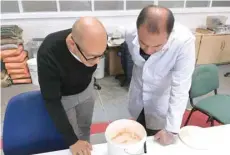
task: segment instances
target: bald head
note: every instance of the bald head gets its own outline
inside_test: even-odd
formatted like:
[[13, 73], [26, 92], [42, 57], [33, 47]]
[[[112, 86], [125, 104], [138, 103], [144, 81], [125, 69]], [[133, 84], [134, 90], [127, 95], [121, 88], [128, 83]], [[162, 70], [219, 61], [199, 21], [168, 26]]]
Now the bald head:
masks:
[[[72, 39], [71, 44], [73, 48], [72, 52], [73, 51], [75, 51], [82, 60], [83, 63], [88, 66], [92, 66], [99, 62], [99, 57], [103, 55], [106, 49], [107, 45], [107, 35], [106, 30], [103, 25], [99, 20], [94, 17], [82, 17], [73, 24], [71, 36], [72, 36], [71, 41]], [[90, 60], [90, 61], [87, 60], [91, 59]]]
[[174, 22], [174, 17], [172, 13], [169, 9], [162, 7], [153, 5], [149, 5], [142, 9], [137, 19], [137, 23], [136, 24], [138, 29], [139, 29], [141, 25], [145, 25], [147, 29], [150, 33], [156, 33], [165, 32], [165, 31], [169, 34], [170, 34], [173, 28]]
[[81, 40], [85, 38], [91, 37], [95, 38], [96, 37], [101, 37], [99, 36], [105, 37], [105, 36], [107, 37], [106, 31], [103, 25], [99, 20], [94, 17], [82, 17], [74, 23], [72, 29], [72, 35], [74, 39]]

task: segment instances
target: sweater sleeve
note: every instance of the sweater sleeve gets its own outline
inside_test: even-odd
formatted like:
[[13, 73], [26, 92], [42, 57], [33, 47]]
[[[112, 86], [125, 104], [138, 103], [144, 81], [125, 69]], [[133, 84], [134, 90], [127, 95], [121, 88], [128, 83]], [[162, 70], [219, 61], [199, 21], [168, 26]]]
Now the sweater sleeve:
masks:
[[[56, 66], [53, 60], [55, 58], [47, 54], [43, 54], [45, 53], [49, 53], [48, 49], [45, 48], [44, 45], [41, 45], [40, 49], [39, 49], [37, 57], [38, 71], [38, 76], [41, 92], [44, 99], [47, 110], [51, 118], [56, 126], [58, 130], [63, 136], [65, 140], [69, 147], [70, 146], [78, 141], [78, 139], [74, 132], [74, 131], [71, 125], [68, 120], [67, 116], [61, 102], [60, 83], [60, 76], [59, 71]], [[43, 51], [46, 50], [48, 51]]]

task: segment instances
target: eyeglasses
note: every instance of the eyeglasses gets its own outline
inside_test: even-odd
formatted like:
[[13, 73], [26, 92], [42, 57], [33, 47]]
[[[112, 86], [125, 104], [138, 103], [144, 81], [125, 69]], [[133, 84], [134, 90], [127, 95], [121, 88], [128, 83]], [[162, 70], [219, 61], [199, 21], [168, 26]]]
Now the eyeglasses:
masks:
[[84, 55], [79, 46], [74, 40], [72, 36], [71, 37], [76, 46], [78, 50], [84, 58], [86, 61], [98, 59], [96, 58], [100, 58], [104, 56], [104, 52], [102, 55], [93, 57], [92, 58], [88, 58]]

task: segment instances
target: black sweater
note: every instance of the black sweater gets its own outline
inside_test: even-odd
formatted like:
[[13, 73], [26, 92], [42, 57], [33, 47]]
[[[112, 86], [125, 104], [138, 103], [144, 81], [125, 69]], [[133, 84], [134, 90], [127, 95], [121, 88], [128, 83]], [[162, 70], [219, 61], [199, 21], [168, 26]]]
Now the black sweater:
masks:
[[38, 72], [39, 81], [41, 92], [45, 101], [47, 109], [54, 123], [59, 131], [64, 137], [66, 141], [69, 146], [75, 143], [78, 139], [74, 132], [72, 127], [68, 120], [67, 116], [63, 107], [61, 103], [61, 97], [71, 95], [77, 94], [85, 90], [89, 84], [90, 84], [93, 72], [96, 70], [96, 65], [92, 67], [88, 67], [83, 64], [73, 57], [73, 56], [68, 49], [66, 43], [66, 37], [71, 33], [71, 29], [65, 30], [53, 33], [47, 36], [39, 48], [37, 56]]

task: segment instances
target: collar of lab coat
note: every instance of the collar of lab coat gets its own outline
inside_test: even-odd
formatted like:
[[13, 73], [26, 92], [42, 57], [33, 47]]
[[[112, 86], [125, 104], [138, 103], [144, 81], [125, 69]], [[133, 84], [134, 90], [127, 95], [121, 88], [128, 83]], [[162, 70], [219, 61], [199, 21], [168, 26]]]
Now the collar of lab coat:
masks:
[[[173, 29], [166, 44], [165, 44], [159, 52], [163, 52], [167, 51], [174, 40], [175, 38], [175, 33], [174, 35], [175, 31], [174, 33], [175, 30]], [[140, 48], [139, 41], [138, 40], [138, 36], [137, 32], [135, 32], [136, 34], [135, 33], [135, 38], [133, 39], [132, 44], [138, 48]]]

